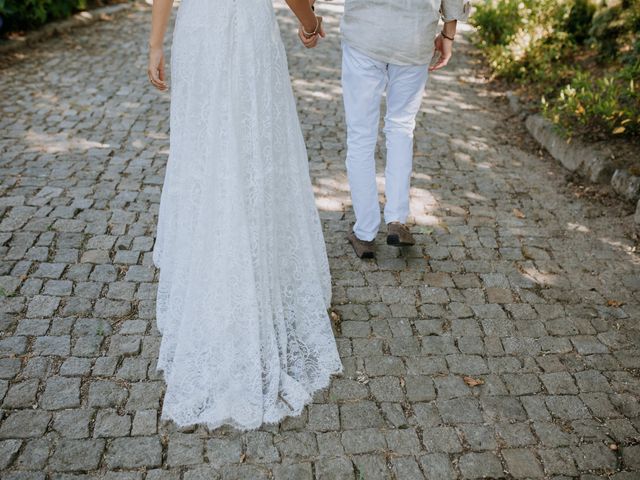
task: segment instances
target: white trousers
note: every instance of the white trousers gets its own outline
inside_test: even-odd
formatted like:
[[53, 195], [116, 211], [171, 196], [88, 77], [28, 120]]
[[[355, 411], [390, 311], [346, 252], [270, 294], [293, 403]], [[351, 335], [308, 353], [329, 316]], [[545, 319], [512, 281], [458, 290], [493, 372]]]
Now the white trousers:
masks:
[[346, 164], [356, 222], [353, 231], [360, 240], [370, 241], [376, 237], [380, 224], [380, 210], [376, 179], [375, 154], [380, 116], [381, 98], [386, 91], [386, 113], [384, 119], [387, 155], [385, 171], [385, 189], [386, 203], [384, 209], [385, 223], [398, 222], [405, 223], [409, 213], [409, 192], [413, 158], [413, 137], [416, 115], [419, 109], [428, 75], [428, 65], [408, 66], [389, 64], [373, 59], [343, 42], [342, 73], [342, 83], [347, 131], [347, 155]]

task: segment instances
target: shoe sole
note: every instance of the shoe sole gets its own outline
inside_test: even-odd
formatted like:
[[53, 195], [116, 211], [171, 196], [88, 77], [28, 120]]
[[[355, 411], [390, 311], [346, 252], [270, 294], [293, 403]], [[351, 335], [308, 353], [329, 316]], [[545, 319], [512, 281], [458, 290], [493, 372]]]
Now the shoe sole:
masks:
[[365, 252], [361, 255], [358, 255], [356, 248], [351, 239], [347, 237], [347, 239], [352, 247], [357, 257], [363, 259], [371, 259], [375, 258], [375, 252]]
[[357, 257], [363, 259], [371, 259], [375, 258], [375, 252], [365, 252], [361, 255], [358, 254], [356, 249], [354, 245], [350, 242], [351, 245]]
[[415, 243], [401, 242], [398, 235], [390, 235], [388, 236], [387, 237], [387, 244], [391, 246], [399, 247], [403, 247], [412, 246], [416, 244]]

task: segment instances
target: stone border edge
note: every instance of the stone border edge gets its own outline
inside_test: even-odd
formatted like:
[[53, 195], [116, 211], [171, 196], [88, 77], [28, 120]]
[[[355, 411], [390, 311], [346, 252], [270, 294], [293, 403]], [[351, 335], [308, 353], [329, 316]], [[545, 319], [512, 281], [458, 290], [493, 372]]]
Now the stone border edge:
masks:
[[529, 114], [522, 105], [517, 95], [510, 91], [505, 94], [512, 112], [524, 120], [527, 129], [534, 139], [568, 170], [577, 173], [595, 183], [610, 184], [612, 188], [617, 194], [630, 201], [637, 202], [634, 218], [635, 223], [640, 225], [640, 177], [630, 174], [625, 167], [615, 160], [614, 152], [605, 145], [587, 145], [577, 140], [567, 143], [566, 139], [556, 132], [553, 123], [539, 114]]
[[5, 40], [0, 43], [0, 55], [12, 53], [25, 47], [62, 33], [69, 31], [76, 28], [93, 24], [101, 20], [103, 16], [117, 14], [131, 9], [134, 3], [130, 2], [128, 3], [122, 3], [80, 12], [67, 19], [53, 22], [45, 25], [41, 28], [28, 33], [21, 39]]

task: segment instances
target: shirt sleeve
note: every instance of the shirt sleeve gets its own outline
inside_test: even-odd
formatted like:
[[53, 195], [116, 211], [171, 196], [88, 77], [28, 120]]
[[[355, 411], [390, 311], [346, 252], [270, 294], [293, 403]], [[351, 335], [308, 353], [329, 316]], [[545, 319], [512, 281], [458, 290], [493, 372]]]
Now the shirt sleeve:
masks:
[[468, 20], [471, 9], [471, 0], [441, 0], [440, 14], [443, 21], [446, 22], [456, 20], [464, 22]]

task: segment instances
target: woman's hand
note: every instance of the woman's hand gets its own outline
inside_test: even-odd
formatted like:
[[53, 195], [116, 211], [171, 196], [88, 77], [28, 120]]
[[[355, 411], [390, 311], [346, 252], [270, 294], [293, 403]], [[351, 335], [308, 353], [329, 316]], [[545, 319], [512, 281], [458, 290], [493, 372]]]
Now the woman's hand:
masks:
[[298, 31], [298, 35], [301, 41], [306, 48], [314, 48], [317, 44], [320, 38], [324, 38], [326, 34], [325, 34], [322, 22], [322, 17], [317, 17], [318, 25], [316, 34], [310, 37], [306, 37], [304, 34], [304, 27], [300, 24]]
[[165, 32], [172, 8], [173, 0], [154, 0], [152, 8], [152, 21], [151, 30], [149, 38], [149, 47], [150, 45], [148, 68], [147, 72], [150, 82], [158, 89], [163, 91], [168, 89], [165, 78], [165, 66], [164, 55], [162, 47]]
[[[316, 16], [312, 7], [313, 2], [309, 0], [285, 0], [288, 5], [297, 18], [300, 23], [300, 27], [298, 31], [301, 41], [307, 48], [311, 48], [317, 44], [318, 38], [320, 36], [324, 36], [324, 32], [322, 29], [322, 18]], [[308, 38], [302, 33], [302, 28], [308, 32], [313, 32], [316, 33]]]
[[163, 49], [160, 47], [153, 47], [149, 49], [148, 76], [150, 81], [158, 90], [163, 91], [167, 90], [168, 88], [165, 77], [165, 62]]

